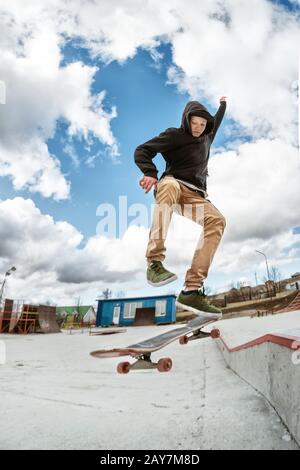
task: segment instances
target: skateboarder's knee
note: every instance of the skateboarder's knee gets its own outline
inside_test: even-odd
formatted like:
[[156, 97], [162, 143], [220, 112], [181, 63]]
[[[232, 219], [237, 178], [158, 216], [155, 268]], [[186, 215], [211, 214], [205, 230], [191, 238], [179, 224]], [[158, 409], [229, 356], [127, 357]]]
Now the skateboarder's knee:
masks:
[[163, 180], [157, 185], [156, 200], [159, 203], [175, 204], [178, 202], [180, 194], [180, 186], [178, 182], [174, 179], [169, 179]]
[[207, 226], [212, 226], [219, 230], [219, 231], [223, 232], [226, 226], [226, 220], [224, 216], [219, 212], [205, 218], [204, 221], [204, 229], [206, 225]]
[[223, 232], [226, 226], [226, 221], [225, 217], [221, 214], [220, 215], [219, 222], [222, 227], [223, 230]]

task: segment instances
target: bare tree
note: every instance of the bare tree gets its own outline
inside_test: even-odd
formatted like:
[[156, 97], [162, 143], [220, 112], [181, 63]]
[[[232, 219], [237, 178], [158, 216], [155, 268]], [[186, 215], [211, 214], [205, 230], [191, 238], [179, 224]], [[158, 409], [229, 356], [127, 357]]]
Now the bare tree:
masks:
[[104, 299], [108, 299], [111, 298], [112, 292], [109, 288], [105, 288], [107, 289], [103, 290], [100, 296], [100, 298]]
[[118, 291], [116, 294], [116, 298], [125, 298], [126, 296], [126, 292], [122, 290]]
[[206, 285], [204, 288], [204, 291], [205, 295], [211, 295], [212, 293], [212, 289], [211, 287]]
[[72, 315], [74, 315], [74, 324], [80, 322], [80, 307], [82, 304], [81, 298], [79, 295], [74, 301], [74, 309]]
[[277, 292], [281, 291], [280, 286], [281, 288], [280, 283], [282, 276], [277, 266], [271, 266], [270, 278], [274, 281]]
[[269, 271], [269, 276], [270, 276], [269, 280], [265, 275], [264, 280], [265, 284], [268, 280], [272, 281], [273, 281], [274, 289], [278, 292], [280, 292], [281, 288], [281, 283], [280, 283], [282, 276], [277, 266], [272, 265]]
[[43, 304], [43, 305], [52, 306], [57, 306], [57, 304], [50, 299], [47, 299]]
[[78, 311], [79, 314], [79, 308], [81, 305], [81, 298], [80, 295], [77, 299], [76, 303], [75, 301], [76, 306], [76, 310]]

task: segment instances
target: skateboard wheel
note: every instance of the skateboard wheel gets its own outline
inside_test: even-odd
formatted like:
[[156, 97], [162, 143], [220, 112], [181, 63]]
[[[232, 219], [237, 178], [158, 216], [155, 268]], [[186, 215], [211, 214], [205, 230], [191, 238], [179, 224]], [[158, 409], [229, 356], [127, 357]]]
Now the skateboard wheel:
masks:
[[179, 343], [183, 345], [188, 343], [189, 339], [187, 335], [183, 335], [185, 336], [181, 336], [179, 339]]
[[212, 329], [210, 335], [211, 333], [211, 337], [214, 338], [219, 338], [220, 336], [220, 330], [216, 328], [214, 329]]
[[129, 373], [130, 369], [130, 363], [128, 362], [122, 362], [118, 364], [117, 368], [117, 372], [121, 374], [125, 374]]
[[167, 372], [171, 370], [172, 366], [172, 362], [171, 358], [163, 358], [159, 360], [157, 364], [157, 368], [159, 372]]

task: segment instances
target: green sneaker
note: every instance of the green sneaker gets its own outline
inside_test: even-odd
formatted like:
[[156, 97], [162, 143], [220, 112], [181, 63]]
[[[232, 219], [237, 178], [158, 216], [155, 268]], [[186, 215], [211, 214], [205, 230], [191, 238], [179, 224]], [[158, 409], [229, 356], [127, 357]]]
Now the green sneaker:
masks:
[[218, 319], [222, 317], [222, 311], [213, 305], [208, 302], [205, 295], [202, 291], [194, 290], [189, 293], [185, 295], [182, 290], [176, 300], [176, 306], [192, 312], [196, 314], [201, 316], [214, 318]]
[[161, 286], [167, 284], [176, 280], [177, 276], [173, 273], [164, 268], [161, 261], [153, 260], [148, 267], [147, 272], [147, 280], [149, 284], [156, 287], [157, 286]]

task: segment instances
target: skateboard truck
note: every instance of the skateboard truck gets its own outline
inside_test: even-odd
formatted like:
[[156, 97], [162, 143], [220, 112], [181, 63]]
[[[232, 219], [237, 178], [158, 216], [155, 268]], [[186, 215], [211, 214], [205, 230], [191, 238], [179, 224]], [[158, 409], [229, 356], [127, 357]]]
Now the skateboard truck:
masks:
[[160, 372], [167, 372], [171, 370], [172, 366], [172, 362], [171, 358], [163, 358], [159, 359], [157, 363], [156, 362], [152, 362], [151, 357], [151, 353], [149, 354], [142, 354], [138, 356], [133, 356], [138, 360], [132, 364], [126, 361], [122, 362], [117, 365], [117, 373], [124, 374], [129, 373], [130, 370], [157, 369]]
[[220, 330], [215, 328], [210, 331], [212, 332], [205, 332], [201, 330], [201, 328], [194, 331], [193, 331], [192, 335], [184, 335], [179, 338], [179, 343], [183, 345], [188, 343], [190, 341], [210, 336], [210, 337], [214, 338], [214, 339], [219, 337], [220, 335]]

